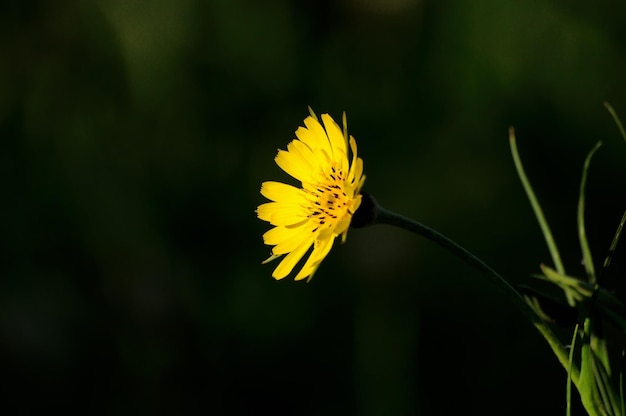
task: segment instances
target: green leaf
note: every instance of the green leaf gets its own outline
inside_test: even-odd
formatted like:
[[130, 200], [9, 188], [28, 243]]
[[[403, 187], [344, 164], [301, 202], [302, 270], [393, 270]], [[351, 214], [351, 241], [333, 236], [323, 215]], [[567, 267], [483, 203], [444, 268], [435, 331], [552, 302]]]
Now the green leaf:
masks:
[[[538, 222], [549, 250], [556, 269], [561, 274], [565, 274], [565, 270], [560, 255], [549, 226], [546, 220], [542, 209], [524, 170], [519, 154], [516, 143], [516, 139], [514, 130], [511, 126], [509, 130], [509, 142], [514, 162], [517, 172]], [[574, 302], [566, 292], [567, 301], [570, 306], [574, 306]]]
[[[560, 274], [556, 271], [548, 266], [542, 264], [540, 267], [544, 275], [532, 275], [536, 278], [551, 282], [559, 287], [573, 299], [578, 303], [590, 299], [593, 295], [595, 286], [585, 281], [566, 275]], [[622, 331], [626, 332], [626, 305], [612, 293], [602, 288], [598, 288], [598, 292], [594, 305], [601, 313], [604, 318], [610, 323]]]
[[[586, 282], [576, 278], [560, 273], [546, 265], [541, 264], [540, 267], [548, 281], [552, 282], [560, 287], [573, 299], [577, 302], [581, 302], [591, 297], [593, 293], [593, 287]], [[542, 278], [542, 275], [536, 275], [537, 278]]]
[[[594, 348], [593, 335], [592, 338], [593, 364], [595, 381], [604, 409], [608, 409], [608, 414], [615, 415], [620, 415], [620, 404], [617, 396], [613, 388], [608, 365], [608, 361], [604, 363], [604, 359], [608, 360], [608, 354], [606, 351], [606, 346], [605, 342], [600, 348]], [[597, 351], [603, 350], [604, 357], [599, 356]]]
[[617, 229], [614, 237], [610, 246], [609, 251], [605, 259], [603, 266], [603, 271], [607, 269], [612, 259], [614, 253], [625, 222], [626, 222], [626, 210], [625, 210], [622, 217]]
[[580, 186], [580, 190], [578, 206], [578, 229], [579, 237], [583, 258], [584, 266], [586, 270], [588, 277], [590, 283], [595, 284], [596, 280], [595, 270], [591, 253], [586, 235], [584, 219], [585, 203], [585, 192], [587, 176], [588, 171], [591, 159], [593, 155], [601, 145], [601, 142], [598, 142], [589, 153], [584, 163], [582, 177]]
[[569, 365], [567, 373], [568, 374], [566, 388], [566, 416], [571, 416], [571, 384], [572, 386], [571, 370], [573, 366], [573, 358], [575, 347], [575, 343], [577, 338], [579, 326], [578, 323], [575, 327], [570, 348], [569, 361]]
[[589, 414], [593, 416], [598, 415], [607, 415], [600, 396], [596, 382], [594, 366], [594, 355], [590, 345], [591, 319], [587, 318], [584, 323], [584, 328], [581, 351], [581, 363], [578, 389], [583, 405]]
[[625, 141], [626, 141], [626, 132], [619, 118], [613, 108], [608, 102], [604, 102], [604, 104], [607, 109], [613, 118], [621, 134]]

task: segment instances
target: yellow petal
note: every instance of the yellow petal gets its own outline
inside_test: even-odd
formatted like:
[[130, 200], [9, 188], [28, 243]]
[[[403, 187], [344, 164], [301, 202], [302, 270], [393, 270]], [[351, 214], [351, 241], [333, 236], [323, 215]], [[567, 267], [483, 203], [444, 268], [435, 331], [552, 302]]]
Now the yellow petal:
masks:
[[353, 171], [353, 177], [351, 181], [352, 182], [354, 186], [358, 186], [359, 182], [360, 183], [363, 176], [363, 162], [361, 158], [357, 158], [357, 159], [351, 170]]
[[333, 235], [336, 236], [341, 234], [345, 232], [345, 230], [349, 227], [351, 219], [351, 215], [346, 215], [341, 219], [339, 221], [333, 231]]
[[364, 184], [366, 177], [365, 175], [362, 175], [360, 180], [357, 186], [356, 187], [356, 193], [360, 193], [361, 190]]
[[[349, 173], [347, 178], [350, 183], [354, 183], [355, 179], [361, 175], [357, 171], [357, 162], [361, 159], [357, 159], [357, 146], [354, 137], [350, 136], [350, 146], [352, 154], [352, 161]], [[362, 168], [362, 162], [361, 164], [361, 170]]]
[[320, 144], [319, 140], [315, 134], [310, 130], [305, 127], [300, 126], [295, 132], [296, 136], [300, 142], [306, 146], [313, 152], [320, 148]]
[[295, 204], [303, 205], [307, 204], [306, 193], [301, 189], [284, 183], [272, 181], [265, 181], [261, 187], [261, 194], [272, 201], [279, 202], [291, 202]]
[[312, 141], [309, 145], [313, 151], [318, 150], [324, 150], [328, 155], [332, 154], [332, 151], [328, 137], [324, 129], [320, 123], [316, 120], [311, 117], [307, 117], [304, 121], [306, 127], [311, 134], [308, 138]]
[[357, 195], [351, 202], [349, 210], [351, 213], [352, 211], [353, 215], [360, 206], [362, 201], [362, 195]]
[[333, 159], [338, 163], [342, 158], [346, 158], [347, 151], [346, 146], [346, 142], [342, 132], [340, 128], [334, 120], [327, 114], [322, 114], [322, 118], [326, 132], [331, 144], [333, 155]]
[[293, 177], [301, 181], [311, 181], [313, 172], [310, 170], [309, 163], [304, 163], [301, 157], [294, 153], [282, 150], [279, 150], [277, 156], [275, 157], [275, 161], [280, 168]]
[[281, 243], [301, 234], [302, 232], [302, 227], [292, 227], [278, 226], [269, 230], [263, 234], [263, 240], [266, 245], [276, 245]]
[[329, 239], [321, 240], [316, 241], [314, 248], [311, 254], [302, 268], [293, 280], [301, 280], [313, 274], [327, 255], [333, 246], [334, 238]]
[[299, 262], [309, 249], [313, 243], [314, 239], [312, 237], [310, 240], [306, 240], [302, 241], [300, 245], [296, 249], [285, 256], [285, 257], [279, 264], [272, 274], [273, 277], [278, 280], [283, 278], [287, 276], [293, 269], [298, 262]]
[[264, 243], [268, 245], [272, 245], [276, 246], [272, 250], [273, 254], [279, 255], [288, 253], [296, 249], [302, 241], [309, 240], [313, 237], [312, 228], [306, 224], [296, 227], [277, 227], [268, 231], [263, 235]]
[[302, 223], [308, 220], [306, 211], [301, 207], [293, 204], [285, 203], [271, 202], [260, 205], [257, 209], [257, 217], [272, 224], [272, 225], [281, 226], [288, 226]]
[[288, 144], [288, 150], [298, 162], [306, 167], [310, 171], [317, 170], [313, 168], [317, 166], [316, 160], [312, 151], [306, 144], [299, 140], [294, 140]]

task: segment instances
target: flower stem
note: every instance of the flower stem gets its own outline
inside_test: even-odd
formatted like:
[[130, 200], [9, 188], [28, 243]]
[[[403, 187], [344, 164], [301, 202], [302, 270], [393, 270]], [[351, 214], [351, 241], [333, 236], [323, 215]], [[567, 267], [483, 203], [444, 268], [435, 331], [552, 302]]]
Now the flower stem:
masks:
[[425, 237], [447, 250], [478, 271], [495, 284], [531, 322], [543, 336], [566, 371], [570, 372], [571, 379], [577, 387], [579, 380], [579, 369], [570, 360], [565, 348], [547, 324], [524, 299], [514, 287], [489, 266], [473, 254], [444, 235], [433, 229], [418, 222], [385, 209], [379, 205], [370, 195], [364, 194], [364, 198], [370, 198], [374, 212], [370, 224], [385, 224], [395, 226]]

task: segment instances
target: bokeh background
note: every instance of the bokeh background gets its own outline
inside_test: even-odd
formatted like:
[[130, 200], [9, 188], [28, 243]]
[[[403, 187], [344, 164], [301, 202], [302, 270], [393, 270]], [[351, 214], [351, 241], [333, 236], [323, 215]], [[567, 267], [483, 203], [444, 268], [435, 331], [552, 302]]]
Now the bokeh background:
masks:
[[[308, 113], [307, 106], [339, 119], [345, 110], [368, 174], [365, 189], [387, 208], [429, 224], [471, 250], [514, 284], [531, 284], [541, 262], [552, 262], [515, 171], [508, 146], [508, 126], [515, 126], [522, 159], [551, 225], [569, 273], [583, 276], [576, 230], [576, 205], [583, 159], [598, 139], [605, 143], [591, 163], [588, 188], [588, 234], [598, 264], [604, 257], [626, 204], [626, 146], [603, 103], [606, 99], [626, 120], [626, 3], [618, 1], [386, 0], [301, 1], [291, 0], [109, 0], [89, 1], [5, 1], [0, 8], [0, 312], [2, 407], [18, 414], [62, 412], [86, 414], [294, 414], [309, 415], [564, 414], [566, 376], [542, 337], [491, 283], [440, 248], [405, 231], [380, 226], [350, 231], [346, 245], [337, 245], [309, 284], [271, 278], [274, 265], [259, 264], [270, 253], [260, 237], [269, 227], [255, 217], [254, 208], [265, 200], [258, 192], [263, 180], [290, 180], [272, 161], [277, 148], [285, 148]], [[606, 274], [606, 285], [624, 297], [626, 270], [623, 244]], [[567, 344], [571, 331], [557, 330]]]

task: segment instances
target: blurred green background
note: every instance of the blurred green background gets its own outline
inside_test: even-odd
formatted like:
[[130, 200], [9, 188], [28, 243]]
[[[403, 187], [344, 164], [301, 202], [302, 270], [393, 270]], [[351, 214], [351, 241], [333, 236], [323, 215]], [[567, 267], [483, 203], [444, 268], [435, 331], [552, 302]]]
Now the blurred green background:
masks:
[[[345, 109], [367, 173], [365, 188], [385, 207], [431, 225], [478, 255], [514, 284], [534, 284], [529, 276], [551, 259], [515, 171], [508, 146], [507, 127], [516, 127], [521, 157], [550, 222], [569, 274], [583, 276], [576, 231], [576, 203], [583, 159], [598, 139], [605, 142], [590, 165], [588, 192], [588, 232], [597, 263], [603, 259], [626, 203], [626, 146], [602, 101], [608, 100], [626, 120], [626, 3], [614, 0], [584, 1], [355, 0], [333, 1], [156, 0], [46, 1], [5, 1], [0, 8], [0, 179], [3, 192], [0, 228], [0, 330], [4, 407], [22, 415], [54, 410], [85, 414], [296, 414], [309, 415], [564, 414], [566, 376], [541, 336], [486, 279], [431, 243], [404, 231], [381, 226], [350, 231], [346, 245], [336, 245], [310, 284], [272, 280], [273, 265], [260, 265], [269, 253], [260, 236], [270, 227], [255, 217], [254, 208], [265, 200], [258, 192], [263, 180], [289, 180], [273, 161], [277, 148], [285, 148], [311, 107], [339, 118]], [[606, 275], [607, 286], [624, 297], [626, 266], [622, 245]], [[566, 343], [571, 331], [559, 331]]]

